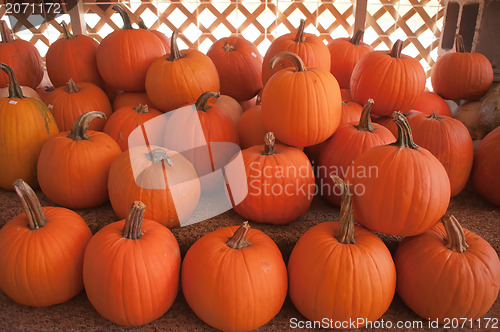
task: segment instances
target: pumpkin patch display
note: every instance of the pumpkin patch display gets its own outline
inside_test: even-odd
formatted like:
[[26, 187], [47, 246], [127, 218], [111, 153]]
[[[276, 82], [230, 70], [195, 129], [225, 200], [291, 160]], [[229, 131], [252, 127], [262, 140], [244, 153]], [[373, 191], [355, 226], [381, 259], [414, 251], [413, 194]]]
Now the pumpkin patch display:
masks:
[[397, 292], [406, 304], [418, 315], [426, 319], [435, 320], [442, 324], [451, 319], [466, 320], [470, 319], [474, 320], [486, 314], [496, 300], [500, 289], [500, 263], [498, 255], [491, 245], [478, 235], [462, 227], [454, 216], [446, 215], [440, 223], [421, 235], [404, 239], [397, 249], [394, 257], [397, 273]]
[[332, 180], [342, 187], [342, 200], [339, 221], [323, 222], [307, 230], [299, 239], [292, 252], [288, 263], [289, 291], [290, 297], [296, 309], [310, 321], [320, 321], [326, 318], [334, 322], [331, 326], [337, 326], [335, 322], [364, 321], [356, 324], [355, 328], [361, 328], [369, 321], [374, 321], [380, 318], [389, 307], [394, 296], [396, 285], [396, 271], [390, 252], [382, 241], [373, 233], [361, 226], [354, 224], [352, 209], [352, 200], [347, 184], [339, 178], [334, 176]]
[[58, 129], [54, 117], [48, 108], [41, 100], [24, 96], [11, 67], [0, 62], [0, 69], [8, 75], [9, 79], [9, 93], [8, 97], [0, 97], [0, 161], [0, 188], [8, 190], [14, 190], [13, 183], [16, 179], [21, 178], [25, 180], [28, 184], [34, 187], [38, 187], [36, 167], [39, 154], [43, 144], [48, 138], [58, 133]]
[[183, 261], [181, 277], [183, 294], [190, 307], [199, 318], [209, 325], [217, 329], [225, 331], [248, 331], [253, 330], [267, 323], [279, 312], [284, 302], [287, 292], [287, 270], [280, 251], [272, 239], [259, 230], [251, 228], [246, 221], [240, 228], [234, 226], [221, 228], [206, 235], [189, 248]]
[[83, 280], [82, 275], [84, 252], [92, 234], [86, 222], [76, 213], [68, 209], [57, 207], [41, 207], [36, 195], [26, 182], [20, 179], [14, 182], [14, 187], [21, 201], [24, 211], [5, 224], [0, 230], [0, 290], [18, 303], [25, 305], [39, 307], [52, 305], [68, 301], [83, 290]]
[[498, 173], [500, 168], [500, 127], [498, 127], [488, 134], [480, 143], [474, 155], [474, 162], [472, 176], [472, 180], [475, 188], [480, 195], [493, 204], [500, 206], [500, 178]]
[[94, 307], [103, 317], [117, 324], [127, 326], [140, 326], [159, 318], [171, 307], [177, 295], [179, 282], [181, 260], [179, 246], [171, 231], [154, 221], [144, 218], [145, 204], [137, 201], [133, 203], [125, 219], [109, 224], [96, 233], [89, 243], [85, 253], [83, 265], [83, 279], [87, 296]]

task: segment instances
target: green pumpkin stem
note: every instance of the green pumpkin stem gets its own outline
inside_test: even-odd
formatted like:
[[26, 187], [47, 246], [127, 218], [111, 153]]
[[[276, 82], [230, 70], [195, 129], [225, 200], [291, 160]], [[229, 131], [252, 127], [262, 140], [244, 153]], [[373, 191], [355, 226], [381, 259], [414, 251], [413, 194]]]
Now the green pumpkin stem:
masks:
[[13, 69], [9, 65], [2, 63], [0, 63], [0, 69], [6, 73], [8, 77], [9, 81], [9, 94], [8, 98], [12, 99], [13, 98], [26, 98], [23, 94], [22, 90], [15, 76]]
[[294, 40], [296, 43], [305, 42], [304, 30], [305, 28], [305, 20], [301, 18], [300, 23]]
[[219, 92], [214, 92], [209, 91], [205, 92], [199, 97], [195, 103], [196, 110], [206, 112], [212, 107], [207, 104], [209, 98], [219, 98], [220, 94]]
[[267, 132], [264, 139], [265, 142], [263, 155], [272, 155], [276, 153], [274, 150], [275, 144], [275, 137], [273, 132]]
[[403, 41], [399, 40], [397, 40], [394, 44], [389, 54], [391, 57], [396, 58], [400, 58], [403, 46]]
[[465, 53], [465, 49], [464, 42], [462, 35], [458, 34], [455, 37], [455, 51], [459, 53]]
[[154, 162], [160, 162], [164, 161], [166, 162], [168, 166], [173, 167], [173, 161], [172, 159], [164, 149], [160, 148], [156, 148], [148, 153], [146, 153], [146, 157], [149, 161]]
[[339, 177], [335, 175], [330, 175], [331, 178], [335, 185], [342, 187], [341, 198], [341, 205], [340, 210], [338, 231], [335, 237], [340, 243], [345, 244], [355, 244], [354, 229], [355, 226], [354, 223], [352, 201], [352, 196], [350, 193], [347, 183]]
[[43, 227], [47, 220], [43, 212], [42, 208], [38, 199], [36, 195], [30, 186], [26, 182], [21, 179], [17, 179], [13, 184], [14, 188], [20, 199], [23, 206], [24, 211], [28, 220], [28, 226], [30, 230], [36, 230]]
[[69, 94], [76, 93], [80, 92], [81, 90], [76, 84], [71, 77], [70, 80], [66, 83], [66, 87], [65, 91]]
[[399, 147], [400, 148], [406, 148], [417, 149], [420, 147], [414, 143], [410, 126], [405, 116], [400, 112], [395, 111], [392, 115], [392, 119], [396, 124], [398, 128], [398, 134], [397, 141], [391, 144]]
[[364, 106], [361, 114], [359, 124], [354, 126], [360, 131], [366, 131], [373, 132], [375, 129], [371, 121], [370, 112], [371, 108], [373, 107], [374, 103], [373, 99], [368, 99], [368, 100]]
[[14, 41], [11, 30], [9, 28], [7, 24], [8, 23], [3, 20], [0, 20], [0, 32], [2, 39], [2, 43], [10, 43]]
[[140, 29], [148, 30], [148, 29], [143, 20], [140, 16], [137, 19], [137, 23]]
[[236, 50], [236, 45], [234, 44], [230, 44], [226, 41], [223, 47], [223, 48], [226, 53], [232, 51]]
[[350, 43], [354, 45], [359, 45], [362, 39], [364, 34], [364, 30], [360, 30], [362, 29], [359, 30], [358, 29], [350, 40]]
[[114, 5], [113, 5], [112, 9], [119, 13], [123, 21], [124, 25], [122, 29], [126, 30], [131, 29], [133, 29], [130, 18], [124, 7], [120, 4], [116, 4]]
[[177, 44], [178, 33], [177, 31], [173, 31], [171, 38], [171, 50], [170, 57], [167, 58], [168, 61], [174, 61], [179, 59], [183, 57], [181, 54]]
[[126, 218], [122, 232], [124, 238], [128, 239], [137, 240], [143, 235], [142, 231], [143, 217], [146, 206], [143, 202], [139, 201], [134, 201], [130, 209]]
[[445, 229], [447, 238], [446, 239], [446, 248], [456, 252], [461, 253], [465, 252], [469, 246], [466, 242], [465, 235], [463, 229], [458, 221], [454, 216], [450, 215], [446, 215], [440, 220], [443, 222]]
[[138, 104], [134, 109], [135, 112], [141, 114], [149, 113], [149, 109], [148, 105], [146, 105]]
[[280, 62], [284, 60], [290, 60], [293, 64], [298, 72], [302, 72], [307, 70], [304, 63], [300, 57], [296, 54], [292, 52], [285, 51], [277, 54], [270, 60], [269, 65], [273, 70], [275, 66]]
[[250, 228], [248, 221], [245, 221], [235, 232], [233, 236], [229, 238], [227, 242], [226, 241], [226, 245], [233, 249], [242, 249], [248, 247], [252, 245], [246, 238], [248, 231]]
[[69, 32], [68, 27], [66, 23], [67, 22], [62, 22], [61, 25], [63, 31], [63, 35], [64, 39], [72, 39], [74, 36]]
[[107, 119], [104, 113], [97, 111], [91, 111], [82, 114], [77, 118], [72, 127], [70, 133], [67, 137], [75, 141], [88, 140], [89, 136], [86, 135], [89, 125], [92, 120], [96, 118], [100, 118]]

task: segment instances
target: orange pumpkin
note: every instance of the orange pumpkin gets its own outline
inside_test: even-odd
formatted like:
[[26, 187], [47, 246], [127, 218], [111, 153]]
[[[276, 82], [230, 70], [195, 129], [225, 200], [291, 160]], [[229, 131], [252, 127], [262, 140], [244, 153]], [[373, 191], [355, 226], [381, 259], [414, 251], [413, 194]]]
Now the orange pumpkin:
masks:
[[144, 91], [146, 73], [152, 62], [164, 54], [165, 50], [160, 39], [155, 36], [152, 32], [142, 29], [133, 29], [128, 15], [124, 8], [120, 4], [116, 4], [111, 7], [120, 14], [124, 23], [124, 28], [115, 31], [105, 37], [101, 42], [97, 50], [96, 59], [99, 72], [106, 83], [114, 88], [129, 91]]
[[334, 75], [342, 89], [349, 89], [350, 85], [350, 80], [353, 69], [361, 57], [366, 54], [373, 51], [373, 47], [363, 42], [362, 39], [364, 32], [363, 30], [358, 30], [353, 36], [352, 38], [338, 38], [331, 41], [328, 45], [328, 47], [330, 54], [331, 63], [330, 72]]
[[148, 31], [152, 32], [155, 36], [159, 38], [163, 45], [165, 50], [165, 53], [170, 53], [170, 46], [171, 42], [169, 38], [163, 33], [157, 30], [152, 29], [148, 29], [144, 22], [140, 16], [138, 16], [137, 19], [138, 26], [142, 29], [148, 30]]
[[217, 70], [211, 59], [203, 53], [192, 49], [179, 51], [177, 44], [177, 39], [178, 33], [174, 31], [171, 38], [171, 53], [163, 56], [154, 61], [149, 68], [146, 77], [146, 91], [154, 106], [164, 112], [174, 110], [182, 106], [194, 103], [201, 94], [206, 91], [219, 91], [220, 85]]
[[257, 105], [250, 108], [244, 112], [238, 121], [237, 126], [238, 134], [239, 136], [240, 146], [242, 149], [246, 149], [256, 145], [260, 145], [262, 143], [262, 139], [267, 133], [264, 127], [262, 118], [261, 109], [261, 105]]
[[38, 160], [37, 173], [40, 186], [45, 195], [52, 201], [62, 206], [74, 209], [89, 208], [99, 206], [108, 200], [107, 182], [109, 170], [114, 159], [120, 155], [121, 151], [117, 143], [107, 134], [95, 131], [87, 131], [90, 122], [94, 119], [104, 117], [104, 113], [93, 111], [81, 115], [75, 122], [70, 132], [63, 132], [47, 140], [42, 149]]
[[475, 153], [473, 170], [472, 175], [472, 179], [474, 186], [479, 194], [493, 204], [500, 206], [500, 177], [498, 173], [500, 168], [500, 127], [498, 127], [484, 137]]
[[[372, 114], [372, 117], [373, 121], [389, 129], [394, 136], [397, 137], [398, 133], [398, 127], [394, 121], [392, 117], [382, 116], [373, 116]], [[421, 112], [412, 110], [404, 115], [408, 121], [412, 118], [421, 114]]]
[[[4, 20], [0, 20], [0, 33], [3, 41], [0, 44], [0, 63], [4, 63], [12, 67], [21, 86], [28, 86], [34, 89], [38, 87], [43, 78], [44, 72], [43, 61], [36, 47], [29, 42], [20, 39], [14, 40], [12, 36], [12, 33]], [[1, 88], [9, 86], [9, 76], [0, 72], [0, 86]]]
[[91, 239], [85, 252], [83, 268], [83, 278], [87, 295], [94, 308], [105, 318], [117, 324], [127, 326], [139, 326], [150, 322], [160, 317], [168, 311], [177, 296], [181, 261], [179, 246], [171, 231], [154, 221], [143, 218], [145, 206], [142, 202], [134, 202], [125, 220], [121, 220], [108, 225], [103, 228]]
[[284, 52], [278, 54], [272, 61], [272, 66], [285, 59], [293, 62], [295, 68], [285, 68], [274, 75], [264, 87], [261, 102], [263, 123], [267, 131], [273, 131], [279, 141], [292, 146], [303, 147], [313, 145], [324, 141], [334, 133], [340, 123], [341, 113], [341, 100], [340, 91], [337, 81], [328, 71], [317, 68], [307, 69], [299, 56], [289, 52]]
[[290, 256], [288, 265], [289, 287], [290, 298], [299, 312], [311, 321], [318, 321], [331, 320], [331, 328], [350, 328], [351, 324], [345, 327], [344, 322], [355, 321], [359, 329], [370, 321], [375, 321], [380, 318], [389, 307], [393, 298], [396, 286], [396, 271], [390, 252], [382, 241], [374, 234], [363, 227], [354, 224], [352, 212], [352, 201], [347, 185], [339, 177], [334, 177], [333, 181], [342, 186], [342, 202], [339, 221], [321, 223], [308, 230], [297, 242]]
[[359, 104], [352, 101], [342, 101], [341, 111], [341, 115], [340, 124], [342, 124], [354, 122], [358, 122], [360, 119], [363, 110], [363, 106]]
[[448, 104], [445, 100], [435, 93], [428, 91], [424, 91], [420, 99], [416, 102], [412, 108], [412, 110], [418, 111], [424, 114], [428, 115], [432, 115], [434, 112], [442, 116], [452, 117], [451, 109]]
[[262, 232], [252, 228], [246, 222], [240, 227], [224, 227], [208, 234], [203, 237], [190, 247], [183, 261], [181, 277], [184, 296], [187, 302], [196, 315], [207, 324], [217, 329], [225, 331], [248, 331], [253, 330], [267, 323], [279, 312], [284, 302], [287, 291], [287, 284], [286, 267], [280, 251], [272, 239]]
[[38, 186], [36, 171], [37, 160], [42, 146], [46, 139], [58, 133], [58, 129], [56, 123], [52, 114], [45, 104], [38, 99], [32, 98], [25, 98], [10, 66], [0, 63], [0, 69], [8, 75], [10, 81], [9, 86], [9, 97], [0, 98], [0, 161], [0, 188], [8, 190], [13, 190], [13, 182], [20, 177], [33, 187]]
[[478, 235], [462, 227], [453, 216], [445, 216], [440, 223], [421, 235], [404, 239], [397, 248], [394, 258], [397, 271], [397, 292], [403, 300], [417, 315], [433, 321], [437, 320], [441, 324], [452, 321], [473, 321], [487, 313], [497, 299], [500, 288], [500, 262], [497, 254], [490, 244]]
[[434, 226], [445, 213], [450, 200], [450, 182], [445, 169], [439, 160], [427, 150], [416, 145], [413, 141], [410, 127], [405, 117], [400, 112], [394, 112], [393, 118], [398, 127], [398, 136], [396, 142], [388, 145], [374, 147], [366, 151], [357, 158], [351, 166], [353, 171], [348, 174], [347, 180], [353, 188], [354, 217], [362, 225], [376, 232], [402, 236], [412, 236], [422, 233]]
[[[110, 116], [112, 112], [111, 105], [105, 92], [97, 86], [91, 83], [80, 83], [77, 85], [71, 78], [65, 85], [56, 89], [45, 98], [45, 102], [49, 105], [59, 128], [62, 131], [69, 131], [78, 117], [84, 113], [97, 110], [105, 114], [106, 118]], [[106, 120], [103, 118], [92, 122], [88, 128], [92, 130], [102, 131]]]
[[50, 80], [55, 87], [64, 86], [71, 78], [77, 83], [83, 82], [92, 83], [102, 88], [103, 82], [97, 67], [96, 54], [99, 43], [91, 37], [84, 35], [79, 35], [73, 36], [68, 30], [66, 23], [62, 21], [61, 25], [63, 30], [63, 38], [58, 40], [50, 45], [46, 55], [46, 62], [47, 70]]
[[288, 59], [283, 58], [276, 62], [274, 66], [270, 66], [271, 61], [278, 53], [285, 52], [292, 52], [302, 59], [306, 68], [319, 68], [328, 71], [330, 70], [330, 54], [327, 46], [323, 43], [322, 39], [312, 34], [304, 33], [305, 25], [305, 20], [302, 19], [296, 33], [289, 33], [277, 38], [272, 42], [267, 51], [263, 60], [262, 69], [262, 80], [264, 87], [274, 74], [284, 68], [291, 67], [295, 67], [294, 63]]
[[83, 290], [82, 272], [84, 251], [93, 234], [86, 223], [77, 213], [67, 209], [58, 207], [41, 207], [36, 195], [33, 191], [24, 181], [19, 179], [14, 184], [15, 189], [19, 196], [25, 212], [18, 215], [4, 225], [0, 231], [0, 289], [9, 297], [20, 304], [39, 307], [52, 305], [65, 302], [75, 296]]
[[146, 92], [127, 92], [123, 91], [118, 93], [116, 97], [113, 102], [112, 106], [113, 112], [123, 107], [135, 107], [140, 104], [145, 105], [152, 105], [152, 103], [148, 96]]
[[238, 102], [238, 101], [231, 97], [226, 95], [221, 94], [216, 100], [214, 103], [226, 112], [231, 118], [234, 122], [236, 124], [243, 113], [243, 110], [241, 106]]

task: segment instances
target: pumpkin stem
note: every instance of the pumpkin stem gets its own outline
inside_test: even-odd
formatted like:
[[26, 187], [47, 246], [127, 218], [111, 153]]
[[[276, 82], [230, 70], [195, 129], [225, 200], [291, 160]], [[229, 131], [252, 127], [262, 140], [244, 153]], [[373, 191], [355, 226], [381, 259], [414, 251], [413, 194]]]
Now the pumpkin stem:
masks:
[[143, 20], [140, 16], [137, 19], [137, 23], [140, 29], [148, 30], [148, 29]]
[[400, 58], [403, 46], [403, 41], [399, 40], [397, 40], [394, 44], [389, 54], [391, 57], [396, 58]]
[[206, 112], [212, 107], [207, 104], [209, 98], [219, 98], [220, 94], [219, 92], [212, 92], [209, 91], [205, 92], [199, 97], [195, 103], [196, 110]]
[[305, 28], [305, 20], [301, 18], [300, 23], [294, 40], [296, 43], [305, 42], [304, 30]]
[[129, 239], [136, 240], [140, 238], [143, 234], [141, 230], [142, 228], [144, 211], [146, 206], [143, 202], [139, 201], [134, 201], [130, 209], [126, 218], [122, 232], [124, 238]]
[[75, 93], [77, 93], [81, 91], [81, 90], [76, 84], [71, 77], [70, 79], [66, 84], [66, 92], [70, 94]]
[[148, 105], [144, 104], [146, 105], [138, 104], [134, 109], [135, 112], [140, 114], [149, 113], [149, 110]]
[[454, 216], [446, 214], [441, 220], [444, 225], [447, 237], [446, 242], [446, 247], [451, 250], [456, 252], [461, 253], [465, 252], [469, 246], [466, 242], [465, 235], [463, 229], [458, 221]]
[[223, 50], [224, 48], [225, 52], [228, 52], [236, 50], [236, 45], [234, 44], [232, 45], [230, 44], [226, 41], [223, 47]]
[[63, 35], [64, 39], [70, 39], [74, 37], [69, 31], [66, 22], [62, 22], [61, 25], [63, 31]]
[[339, 224], [338, 231], [336, 237], [339, 242], [343, 244], [355, 244], [354, 229], [354, 223], [352, 203], [352, 196], [350, 193], [347, 183], [339, 177], [335, 175], [330, 175], [331, 179], [333, 180], [334, 184], [342, 187], [341, 198], [341, 204], [339, 220]]
[[164, 161], [166, 162], [168, 166], [173, 167], [173, 161], [172, 159], [165, 150], [160, 148], [157, 148], [145, 154], [147, 159], [152, 162], [159, 162]]
[[22, 90], [14, 74], [13, 68], [8, 65], [3, 63], [0, 63], [0, 69], [6, 73], [8, 77], [9, 81], [9, 94], [8, 98], [26, 98], [23, 94]]
[[181, 54], [177, 44], [178, 31], [174, 31], [172, 34], [171, 41], [171, 50], [170, 57], [166, 60], [170, 61], [174, 61], [179, 59], [183, 57]]
[[43, 212], [42, 208], [38, 199], [36, 195], [30, 186], [26, 182], [21, 179], [17, 179], [13, 184], [14, 188], [20, 199], [23, 206], [24, 211], [28, 220], [28, 226], [30, 230], [35, 230], [40, 228], [44, 226], [47, 220]]
[[0, 32], [2, 39], [2, 43], [10, 43], [14, 41], [12, 34], [12, 32], [9, 28], [7, 24], [8, 23], [3, 20], [0, 20]]
[[296, 54], [292, 52], [285, 51], [277, 54], [270, 60], [269, 65], [273, 70], [277, 63], [278, 63], [283, 60], [290, 60], [293, 64], [298, 72], [302, 72], [307, 70], [304, 63], [300, 57]]
[[123, 21], [124, 25], [122, 29], [126, 30], [131, 29], [133, 29], [130, 18], [128, 14], [123, 6], [119, 4], [114, 4], [116, 5], [113, 5], [112, 9], [119, 13]]
[[465, 48], [463, 39], [462, 35], [458, 34], [457, 34], [455, 38], [455, 48], [456, 52], [463, 53], [465, 52]]
[[250, 242], [248, 242], [246, 238], [248, 231], [250, 228], [248, 221], [245, 221], [235, 232], [233, 236], [231, 238], [230, 237], [226, 243], [230, 248], [235, 249], [242, 249], [248, 247], [252, 245]]
[[104, 113], [97, 111], [91, 111], [82, 114], [77, 118], [73, 125], [69, 135], [67, 137], [75, 141], [88, 140], [89, 136], [86, 135], [89, 125], [92, 120], [96, 118], [100, 118], [107, 119]]
[[265, 143], [263, 155], [272, 155], [276, 153], [274, 150], [275, 144], [275, 137], [273, 132], [267, 132], [264, 139]]
[[399, 147], [400, 148], [406, 148], [417, 149], [420, 147], [414, 143], [410, 126], [405, 116], [400, 112], [396, 111], [392, 114], [392, 118], [398, 127], [398, 134], [397, 141], [391, 144]]
[[362, 39], [364, 34], [364, 30], [360, 30], [362, 29], [359, 30], [358, 29], [350, 40], [350, 43], [354, 45], [359, 45]]
[[366, 131], [373, 132], [375, 129], [371, 121], [370, 112], [371, 108], [373, 107], [374, 103], [373, 99], [368, 99], [368, 100], [364, 106], [361, 114], [359, 124], [354, 126], [360, 131]]
[[434, 112], [430, 115], [426, 117], [430, 119], [442, 120], [443, 118], [439, 116], [439, 115], [434, 109], [433, 111]]

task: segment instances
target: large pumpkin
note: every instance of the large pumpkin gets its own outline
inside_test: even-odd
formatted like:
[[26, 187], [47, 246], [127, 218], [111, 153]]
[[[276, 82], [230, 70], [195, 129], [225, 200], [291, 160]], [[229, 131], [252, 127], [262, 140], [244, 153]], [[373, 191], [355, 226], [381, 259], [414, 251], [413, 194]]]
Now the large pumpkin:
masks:
[[108, 201], [107, 183], [109, 170], [113, 162], [121, 153], [120, 147], [111, 137], [104, 133], [95, 131], [87, 131], [90, 123], [93, 119], [105, 117], [102, 112], [93, 111], [81, 115], [75, 122], [70, 132], [63, 132], [47, 140], [42, 149], [38, 160], [37, 173], [40, 186], [45, 195], [52, 201], [62, 206], [74, 209], [89, 208], [98, 206]]
[[148, 69], [146, 77], [146, 91], [154, 106], [164, 112], [170, 111], [178, 108], [182, 106], [194, 103], [201, 94], [207, 91], [219, 91], [220, 85], [217, 70], [211, 59], [203, 53], [192, 49], [179, 51], [177, 44], [177, 39], [178, 33], [174, 31], [171, 38], [171, 53], [163, 56], [154, 61]]
[[389, 234], [403, 236], [410, 236], [420, 234], [434, 226], [445, 213], [450, 200], [450, 182], [445, 169], [439, 160], [427, 150], [418, 146], [413, 142], [411, 130], [405, 117], [400, 112], [394, 112], [393, 118], [398, 127], [398, 136], [396, 142], [388, 145], [374, 147], [366, 151], [357, 158], [351, 166], [353, 171], [349, 173], [347, 179], [353, 189], [354, 216], [360, 224], [374, 231]]
[[423, 114], [407, 119], [412, 129], [413, 138], [415, 143], [431, 152], [443, 165], [449, 176], [451, 188], [451, 197], [455, 196], [460, 193], [467, 183], [472, 169], [474, 149], [471, 137], [466, 127], [458, 120], [448, 117], [442, 117], [435, 113], [433, 115], [427, 116]]
[[472, 175], [472, 179], [474, 186], [480, 195], [490, 202], [500, 207], [500, 178], [499, 174], [500, 166], [500, 127], [498, 127], [488, 134], [481, 142], [475, 153], [473, 170]]
[[0, 69], [6, 73], [9, 77], [9, 97], [0, 98], [0, 161], [0, 188], [10, 190], [14, 189], [12, 184], [17, 178], [22, 178], [30, 185], [34, 187], [38, 186], [36, 171], [37, 160], [42, 146], [46, 139], [58, 133], [58, 129], [55, 120], [47, 106], [43, 102], [38, 99], [32, 98], [25, 98], [10, 66], [0, 63]]
[[306, 68], [319, 68], [328, 71], [330, 70], [330, 54], [327, 46], [323, 43], [322, 39], [312, 34], [304, 33], [305, 25], [305, 20], [302, 19], [296, 33], [289, 33], [277, 38], [272, 42], [267, 51], [263, 60], [262, 69], [262, 80], [264, 87], [270, 78], [277, 72], [286, 67], [295, 67], [294, 62], [283, 58], [273, 66], [270, 66], [271, 61], [277, 54], [285, 51], [294, 53], [302, 59]]
[[96, 54], [99, 43], [91, 37], [84, 35], [79, 35], [73, 36], [68, 30], [66, 23], [64, 21], [61, 25], [63, 30], [63, 38], [58, 40], [50, 45], [46, 55], [46, 62], [47, 70], [50, 80], [55, 87], [63, 86], [67, 82], [72, 79], [77, 83], [83, 82], [92, 83], [98, 86], [103, 86], [103, 82], [97, 67]]
[[171, 231], [152, 220], [143, 219], [145, 204], [141, 202], [134, 202], [125, 220], [115, 222], [104, 227], [91, 239], [85, 252], [83, 268], [83, 279], [87, 296], [96, 310], [107, 319], [119, 325], [132, 326], [139, 326], [150, 322], [162, 316], [171, 306], [177, 296], [181, 261], [179, 246]]
[[300, 313], [312, 321], [328, 321], [332, 329], [351, 329], [350, 321], [356, 322], [355, 328], [361, 328], [369, 321], [373, 322], [380, 318], [389, 307], [394, 295], [396, 284], [396, 271], [390, 252], [382, 241], [374, 234], [363, 227], [354, 224], [352, 212], [352, 201], [347, 184], [337, 177], [333, 177], [333, 181], [342, 187], [342, 202], [339, 221], [321, 223], [308, 230], [297, 242], [292, 252], [288, 263], [289, 291], [291, 300]]
[[0, 232], [0, 289], [9, 297], [20, 304], [39, 307], [52, 305], [65, 302], [75, 296], [83, 290], [82, 272], [84, 251], [93, 234], [86, 223], [77, 213], [67, 209], [58, 207], [41, 207], [36, 195], [26, 183], [19, 179], [14, 184], [15, 189], [19, 196], [25, 212], [18, 215], [4, 225]]
[[213, 44], [207, 52], [207, 56], [211, 58], [218, 72], [220, 80], [220, 90], [221, 94], [229, 95], [239, 101], [245, 101], [254, 97], [262, 87], [262, 66], [263, 60], [256, 46], [241, 36], [233, 36], [220, 39]]
[[253, 330], [267, 323], [279, 312], [284, 302], [287, 291], [287, 284], [286, 267], [280, 251], [272, 239], [260, 231], [252, 228], [246, 222], [240, 227], [224, 227], [208, 234], [203, 237], [190, 247], [183, 261], [181, 277], [184, 296], [190, 307], [199, 318], [214, 328], [225, 331], [248, 331]]
[[439, 58], [433, 66], [431, 74], [431, 82], [435, 93], [446, 99], [457, 99], [476, 100], [483, 96], [489, 89], [493, 81], [493, 70], [490, 61], [482, 53], [468, 53], [464, 51], [463, 37], [457, 34], [455, 42], [456, 53], [448, 53]]
[[372, 113], [377, 115], [390, 116], [394, 111], [398, 111], [404, 114], [410, 111], [412, 107], [418, 100], [424, 92], [426, 75], [422, 66], [416, 59], [409, 56], [401, 54], [403, 43], [400, 39], [395, 42], [391, 51], [376, 51], [369, 53], [362, 57], [356, 65], [352, 73], [350, 85], [353, 101], [364, 105], [368, 99], [374, 99], [375, 105], [372, 109]]
[[308, 210], [315, 193], [315, 183], [313, 170], [307, 156], [299, 149], [275, 143], [274, 135], [271, 131], [265, 135], [265, 144], [251, 147], [242, 151], [242, 155], [247, 179], [248, 192], [244, 200], [234, 207], [235, 212], [249, 220], [262, 223], [285, 224], [294, 221]]
[[313, 145], [324, 141], [334, 133], [340, 123], [341, 113], [341, 100], [340, 91], [337, 81], [330, 72], [319, 68], [306, 69], [305, 64], [298, 55], [288, 52], [282, 52], [272, 59], [272, 66], [283, 60], [290, 60], [295, 67], [283, 69], [274, 75], [264, 87], [261, 102], [263, 123], [267, 131], [273, 131], [279, 141], [292, 146], [303, 147]]
[[453, 216], [445, 216], [442, 221], [427, 232], [417, 236], [404, 239], [397, 248], [394, 258], [397, 271], [397, 292], [409, 308], [423, 318], [444, 323], [458, 321], [474, 321], [488, 312], [497, 299], [500, 288], [500, 262], [497, 254], [490, 244], [478, 235], [463, 228]]
[[[0, 63], [4, 63], [12, 67], [15, 73], [19, 83], [23, 86], [28, 86], [34, 89], [38, 87], [43, 78], [44, 72], [43, 65], [43, 61], [36, 47], [29, 42], [22, 40], [13, 40], [12, 33], [4, 20], [0, 20], [0, 30], [2, 41], [0, 44]], [[7, 87], [9, 84], [9, 76], [0, 72], [0, 87]]]
[[80, 83], [77, 85], [71, 78], [65, 86], [61, 86], [45, 97], [45, 101], [51, 110], [53, 114], [58, 126], [61, 131], [69, 131], [78, 117], [83, 114], [92, 111], [99, 111], [105, 114], [105, 118], [97, 119], [91, 123], [89, 129], [102, 131], [107, 117], [111, 116], [112, 110], [111, 105], [105, 92], [97, 86], [91, 83]]
[[165, 50], [160, 40], [152, 32], [142, 29], [133, 29], [128, 15], [123, 7], [119, 4], [115, 4], [112, 8], [118, 12], [122, 17], [124, 24], [124, 28], [115, 31], [105, 37], [101, 42], [97, 50], [96, 58], [99, 71], [104, 81], [114, 88], [129, 91], [144, 91], [146, 73], [152, 62], [164, 54]]
[[195, 170], [192, 164], [179, 153], [158, 147], [152, 146], [136, 146], [122, 153], [113, 163], [110, 169], [108, 181], [109, 196], [114, 212], [121, 218], [125, 218], [133, 202], [139, 200], [143, 202], [149, 207], [145, 214], [145, 218], [154, 220], [170, 228], [178, 226], [192, 214], [198, 204], [200, 193], [200, 184]]
[[338, 38], [333, 40], [328, 44], [331, 60], [330, 72], [334, 75], [342, 89], [349, 89], [351, 76], [353, 69], [361, 57], [366, 54], [373, 51], [373, 47], [363, 42], [362, 39], [364, 32], [363, 30], [358, 30], [353, 36], [352, 38]]

